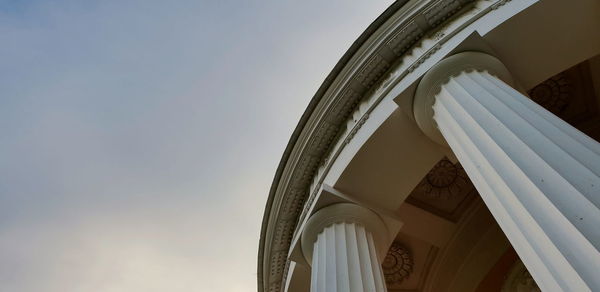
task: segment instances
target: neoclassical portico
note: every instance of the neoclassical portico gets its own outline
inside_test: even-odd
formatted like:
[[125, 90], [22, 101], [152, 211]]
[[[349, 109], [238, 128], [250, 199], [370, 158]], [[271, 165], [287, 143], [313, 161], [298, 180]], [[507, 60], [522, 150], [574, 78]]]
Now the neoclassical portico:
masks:
[[[400, 1], [393, 5], [365, 33], [339, 71], [334, 71], [303, 117], [280, 166], [265, 213], [259, 258], [259, 291], [501, 291], [600, 291], [600, 156], [600, 4], [595, 1], [568, 3], [557, 1], [446, 1]], [[553, 35], [566, 26], [570, 28], [568, 37]], [[547, 20], [552, 16], [562, 16], [560, 26]]]

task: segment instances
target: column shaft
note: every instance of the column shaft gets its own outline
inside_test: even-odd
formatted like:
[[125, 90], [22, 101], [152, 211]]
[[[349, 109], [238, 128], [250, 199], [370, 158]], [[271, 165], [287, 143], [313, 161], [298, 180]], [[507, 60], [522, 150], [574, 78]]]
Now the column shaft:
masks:
[[497, 78], [486, 72], [470, 71], [449, 78], [435, 97], [434, 110], [434, 119], [441, 133], [463, 166], [490, 210], [540, 287], [546, 291], [575, 291], [600, 290], [600, 208], [600, 144], [549, 112]]
[[311, 284], [311, 292], [354, 291], [358, 292], [369, 291], [386, 291], [383, 273], [375, 250], [375, 246], [372, 234], [359, 224], [353, 223], [336, 223], [325, 228], [318, 236], [313, 248]]

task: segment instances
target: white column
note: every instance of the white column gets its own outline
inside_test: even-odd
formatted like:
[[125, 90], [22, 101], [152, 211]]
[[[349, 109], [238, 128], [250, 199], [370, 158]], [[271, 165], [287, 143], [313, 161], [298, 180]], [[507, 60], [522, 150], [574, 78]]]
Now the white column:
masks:
[[600, 291], [600, 144], [535, 103], [503, 81], [511, 82], [506, 69], [496, 58], [479, 53], [461, 53], [442, 61], [423, 78], [415, 97], [415, 118], [425, 133], [438, 142], [445, 140], [456, 155], [488, 207], [541, 289], [545, 291]]
[[385, 252], [380, 249], [381, 243], [386, 242], [387, 230], [384, 223], [378, 215], [367, 209], [354, 204], [342, 203], [329, 206], [320, 210], [310, 218], [302, 236], [302, 249], [307, 262], [311, 263], [311, 292], [329, 292], [340, 291], [361, 292], [365, 291], [382, 292], [386, 291], [385, 282], [380, 261]]

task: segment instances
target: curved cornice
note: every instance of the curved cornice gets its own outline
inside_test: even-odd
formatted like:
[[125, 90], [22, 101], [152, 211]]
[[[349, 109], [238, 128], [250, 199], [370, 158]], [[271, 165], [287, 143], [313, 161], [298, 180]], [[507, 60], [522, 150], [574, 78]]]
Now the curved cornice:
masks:
[[[445, 20], [454, 15], [474, 0], [454, 0], [416, 1], [399, 0], [394, 3], [367, 28], [344, 55], [327, 77], [314, 96], [300, 119], [284, 152], [273, 181], [265, 209], [260, 237], [258, 257], [258, 291], [280, 291], [287, 264], [287, 258], [292, 237], [305, 203], [309, 196], [309, 190], [314, 174], [327, 155], [350, 115], [360, 100], [382, 80], [386, 72], [391, 68], [418, 42], [426, 35], [437, 29]], [[503, 3], [507, 0], [501, 0], [496, 3]]]

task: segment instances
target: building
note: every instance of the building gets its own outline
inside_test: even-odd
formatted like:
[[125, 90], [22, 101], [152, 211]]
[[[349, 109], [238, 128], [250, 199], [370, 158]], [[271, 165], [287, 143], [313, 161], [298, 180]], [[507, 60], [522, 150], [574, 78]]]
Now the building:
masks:
[[600, 291], [600, 31], [600, 0], [524, 0], [401, 0], [393, 4], [364, 32], [335, 67], [311, 101], [294, 132], [277, 171], [265, 210], [258, 259], [258, 291], [537, 291]]

